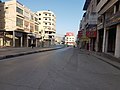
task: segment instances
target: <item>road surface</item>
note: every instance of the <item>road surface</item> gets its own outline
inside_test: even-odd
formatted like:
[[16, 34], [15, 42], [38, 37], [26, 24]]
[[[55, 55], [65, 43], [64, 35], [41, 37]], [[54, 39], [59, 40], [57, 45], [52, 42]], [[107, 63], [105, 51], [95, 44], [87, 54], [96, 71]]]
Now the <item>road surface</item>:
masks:
[[98, 59], [83, 52], [82, 52], [76, 48], [65, 48], [61, 49], [52, 51], [44, 52], [28, 55], [13, 58], [7, 59], [0, 61], [0, 90], [120, 90], [120, 70], [119, 70], [108, 64]]

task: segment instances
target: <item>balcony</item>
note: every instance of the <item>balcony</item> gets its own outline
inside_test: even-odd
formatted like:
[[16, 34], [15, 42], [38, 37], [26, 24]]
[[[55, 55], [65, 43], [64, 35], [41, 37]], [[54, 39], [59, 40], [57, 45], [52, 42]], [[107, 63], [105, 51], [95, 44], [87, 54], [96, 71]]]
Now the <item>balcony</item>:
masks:
[[119, 23], [120, 23], [120, 11], [116, 12], [118, 13], [112, 15], [108, 18], [105, 20], [107, 28], [109, 26], [115, 25]]
[[97, 24], [97, 13], [96, 12], [92, 12], [92, 13], [87, 16], [86, 16], [85, 20], [85, 24], [89, 24], [87, 25], [91, 24], [89, 25], [93, 24], [93, 25]]

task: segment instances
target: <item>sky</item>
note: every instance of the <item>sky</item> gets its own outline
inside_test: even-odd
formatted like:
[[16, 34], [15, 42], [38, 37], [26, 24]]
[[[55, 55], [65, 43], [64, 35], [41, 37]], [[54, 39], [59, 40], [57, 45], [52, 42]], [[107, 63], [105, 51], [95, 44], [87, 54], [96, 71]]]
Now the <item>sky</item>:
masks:
[[[17, 0], [21, 3], [27, 7], [32, 11], [34, 12], [38, 11], [47, 10], [51, 10], [56, 16], [56, 31], [57, 35], [59, 35], [63, 36], [67, 33], [65, 32], [73, 32], [76, 36], [79, 29], [80, 19], [81, 21], [84, 11], [83, 13], [83, 8], [85, 1], [86, 0]], [[10, 1], [8, 0], [1, 0], [4, 1]]]

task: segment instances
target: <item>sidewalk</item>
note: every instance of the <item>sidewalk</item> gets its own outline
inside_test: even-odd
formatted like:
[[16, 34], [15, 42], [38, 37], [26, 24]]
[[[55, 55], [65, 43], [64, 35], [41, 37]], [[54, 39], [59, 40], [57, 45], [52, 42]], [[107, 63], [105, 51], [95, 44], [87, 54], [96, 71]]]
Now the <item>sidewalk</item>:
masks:
[[25, 55], [36, 53], [47, 51], [49, 51], [59, 49], [63, 47], [61, 46], [57, 46], [55, 47], [46, 48], [38, 47], [33, 47], [35, 48], [28, 47], [24, 47], [20, 48], [22, 47], [16, 48], [12, 48], [14, 47], [8, 48], [0, 48], [0, 60], [2, 60], [8, 58], [20, 56]]
[[99, 59], [100, 60], [105, 61], [103, 62], [107, 63], [120, 70], [120, 58], [117, 58], [113, 56], [110, 54], [103, 53], [91, 51], [86, 50], [82, 49], [81, 50], [81, 51], [89, 55], [91, 55]]

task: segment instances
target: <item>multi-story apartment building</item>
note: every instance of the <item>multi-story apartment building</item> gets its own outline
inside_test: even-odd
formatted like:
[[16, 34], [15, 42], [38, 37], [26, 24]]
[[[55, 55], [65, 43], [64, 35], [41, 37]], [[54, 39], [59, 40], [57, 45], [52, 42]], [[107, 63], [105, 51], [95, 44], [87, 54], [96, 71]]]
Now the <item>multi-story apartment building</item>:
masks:
[[71, 46], [75, 45], [75, 38], [74, 33], [70, 32], [67, 32], [65, 36], [65, 43], [66, 45]]
[[90, 38], [86, 37], [86, 31], [85, 27], [86, 23], [85, 17], [86, 15], [86, 11], [83, 15], [82, 20], [80, 22], [78, 34], [77, 39], [77, 44], [79, 48], [87, 49], [87, 47], [89, 44], [89, 39]]
[[97, 19], [96, 4], [96, 0], [86, 0], [85, 4], [84, 5], [83, 10], [87, 11], [86, 12], [84, 19], [85, 26], [84, 29], [86, 31], [86, 35], [89, 39], [89, 43], [87, 43], [87, 49], [94, 51], [95, 51], [96, 45], [95, 47], [96, 43], [97, 31]]
[[54, 44], [55, 39], [56, 27], [56, 18], [55, 14], [51, 11], [50, 10], [47, 10], [43, 11], [38, 11], [37, 14], [39, 16], [39, 20], [40, 24], [39, 26], [42, 37], [43, 42], [44, 40], [44, 45], [49, 46], [53, 44]]
[[38, 41], [37, 38], [39, 38], [38, 33], [39, 35], [38, 31], [39, 33], [38, 29], [39, 23], [37, 19], [37, 15], [35, 14], [26, 7], [19, 2], [15, 0], [10, 0], [12, 1], [8, 1], [0, 3], [0, 28], [1, 38], [0, 36], [1, 40], [0, 39], [1, 43], [1, 46], [6, 46], [21, 47], [26, 46], [24, 47], [30, 46], [31, 43], [33, 43], [37, 45], [36, 42]]
[[98, 43], [99, 41], [98, 46], [99, 44], [98, 48], [98, 51], [101, 51], [107, 53], [113, 53], [116, 57], [120, 57], [120, 40], [119, 42], [120, 36], [120, 1], [118, 0], [97, 0], [97, 9], [96, 9], [98, 13], [99, 17], [98, 15], [98, 23], [97, 27], [98, 31]]

